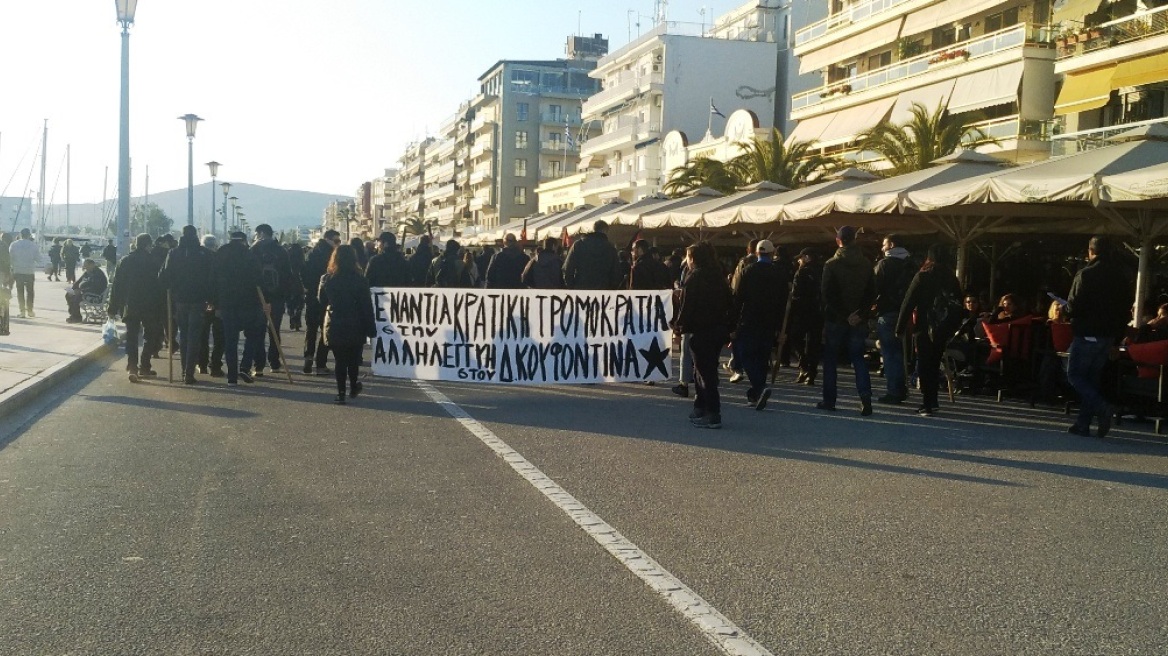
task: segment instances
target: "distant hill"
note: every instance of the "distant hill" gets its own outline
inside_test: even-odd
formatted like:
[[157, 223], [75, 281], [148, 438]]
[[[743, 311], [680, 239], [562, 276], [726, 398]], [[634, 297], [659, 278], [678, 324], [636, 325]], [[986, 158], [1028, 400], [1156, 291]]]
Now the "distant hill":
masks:
[[[277, 231], [298, 227], [319, 226], [322, 222], [324, 209], [335, 200], [351, 201], [350, 196], [301, 191], [276, 189], [243, 183], [233, 183], [229, 195], [237, 197], [237, 204], [244, 210], [248, 224], [252, 227], [262, 223], [270, 224]], [[156, 204], [173, 220], [176, 229], [187, 222], [187, 189], [150, 193], [149, 202]], [[194, 186], [194, 219], [197, 226], [210, 227], [211, 182]], [[107, 202], [107, 212], [102, 212], [99, 204], [72, 204], [69, 213], [75, 218], [74, 223], [92, 225], [98, 216], [110, 216], [113, 212], [114, 200]], [[66, 208], [63, 204], [52, 207], [48, 224], [62, 223]], [[217, 186], [215, 190], [216, 210], [222, 209], [222, 188]], [[134, 204], [144, 200], [141, 196], [133, 197]], [[217, 226], [222, 229], [222, 219], [217, 217]], [[230, 202], [227, 210], [231, 214]]]

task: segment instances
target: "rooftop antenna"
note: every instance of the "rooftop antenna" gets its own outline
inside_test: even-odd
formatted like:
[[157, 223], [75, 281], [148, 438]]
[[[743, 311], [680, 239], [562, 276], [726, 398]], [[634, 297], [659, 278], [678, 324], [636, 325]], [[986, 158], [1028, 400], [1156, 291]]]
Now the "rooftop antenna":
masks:
[[703, 5], [698, 11], [701, 16], [701, 33], [704, 37], [705, 31], [705, 16], [707, 12], [707, 7]]
[[667, 22], [668, 0], [655, 0], [655, 8], [654, 15], [655, 24], [660, 25]]

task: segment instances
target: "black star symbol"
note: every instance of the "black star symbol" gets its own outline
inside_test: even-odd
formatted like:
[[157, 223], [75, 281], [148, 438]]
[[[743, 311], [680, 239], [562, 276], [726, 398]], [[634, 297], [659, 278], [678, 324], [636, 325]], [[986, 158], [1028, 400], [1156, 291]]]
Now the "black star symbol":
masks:
[[638, 349], [644, 358], [646, 363], [645, 379], [649, 378], [654, 369], [659, 369], [663, 377], [668, 378], [668, 373], [666, 367], [666, 360], [670, 354], [670, 349], [661, 349], [656, 338], [654, 338], [649, 349]]

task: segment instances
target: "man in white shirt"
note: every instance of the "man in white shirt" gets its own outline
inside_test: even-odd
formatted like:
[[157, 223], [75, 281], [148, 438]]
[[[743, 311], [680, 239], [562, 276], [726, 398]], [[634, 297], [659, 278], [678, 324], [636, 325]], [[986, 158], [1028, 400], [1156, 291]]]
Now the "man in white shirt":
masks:
[[39, 248], [31, 236], [31, 231], [25, 227], [21, 232], [21, 239], [13, 242], [9, 249], [13, 275], [16, 287], [20, 310], [19, 318], [35, 317], [35, 312], [33, 307], [35, 274], [40, 256]]

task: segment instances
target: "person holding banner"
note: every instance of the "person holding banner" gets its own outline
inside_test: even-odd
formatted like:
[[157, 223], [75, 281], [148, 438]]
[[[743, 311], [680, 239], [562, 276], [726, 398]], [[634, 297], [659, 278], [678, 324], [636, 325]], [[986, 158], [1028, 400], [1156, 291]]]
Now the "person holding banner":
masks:
[[690, 347], [693, 361], [695, 390], [694, 410], [689, 416], [695, 428], [718, 429], [722, 427], [718, 386], [718, 360], [723, 346], [729, 338], [732, 307], [732, 296], [726, 277], [719, 264], [713, 248], [707, 241], [687, 247], [687, 262], [690, 272], [683, 287], [681, 305], [674, 329], [678, 332], [691, 334]]
[[324, 328], [324, 341], [332, 350], [336, 359], [335, 376], [338, 393], [334, 402], [339, 405], [346, 405], [346, 377], [349, 383], [349, 397], [356, 398], [363, 388], [358, 379], [360, 362], [366, 338], [376, 337], [376, 327], [370, 289], [363, 275], [352, 247], [342, 245], [334, 250], [328, 269], [319, 286], [318, 297], [325, 313]]
[[599, 218], [593, 225], [593, 232], [576, 241], [572, 246], [564, 263], [564, 281], [567, 288], [577, 290], [614, 290], [619, 288], [624, 273], [621, 269], [616, 248], [610, 241], [607, 235], [608, 223]]
[[492, 259], [485, 273], [486, 287], [490, 289], [520, 289], [524, 288], [522, 277], [530, 258], [522, 251], [514, 234], [508, 232], [504, 237], [504, 247]]
[[396, 242], [396, 236], [390, 232], [382, 232], [378, 238], [378, 244], [379, 252], [369, 260], [365, 272], [366, 281], [370, 287], [379, 287], [398, 288], [410, 286], [410, 274], [409, 263], [398, 249]]

